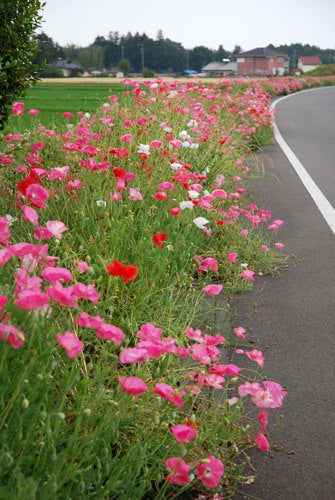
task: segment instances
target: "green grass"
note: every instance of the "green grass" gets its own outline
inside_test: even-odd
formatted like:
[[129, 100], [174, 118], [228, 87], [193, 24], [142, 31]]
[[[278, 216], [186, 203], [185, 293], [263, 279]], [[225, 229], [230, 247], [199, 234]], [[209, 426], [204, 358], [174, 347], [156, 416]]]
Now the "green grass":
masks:
[[[126, 88], [123, 84], [119, 83], [108, 84], [82, 83], [78, 84], [70, 83], [39, 83], [28, 90], [25, 100], [25, 111], [24, 115], [20, 120], [20, 126], [24, 128], [30, 128], [37, 123], [41, 124], [50, 128], [55, 125], [63, 123], [62, 113], [66, 111], [71, 112], [75, 114], [79, 111], [87, 112], [91, 114], [95, 112], [104, 102], [108, 102], [108, 97], [114, 93], [121, 97]], [[31, 109], [40, 109], [39, 116], [31, 116], [26, 112]], [[13, 130], [13, 124], [17, 122], [17, 118], [12, 117], [9, 121], [9, 128]], [[67, 119], [65, 123], [70, 123]]]

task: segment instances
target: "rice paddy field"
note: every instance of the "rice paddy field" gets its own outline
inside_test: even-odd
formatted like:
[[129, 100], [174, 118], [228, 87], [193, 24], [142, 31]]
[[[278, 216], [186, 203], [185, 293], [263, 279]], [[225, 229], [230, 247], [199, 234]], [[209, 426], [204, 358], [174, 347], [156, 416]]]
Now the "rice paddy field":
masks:
[[30, 88], [24, 101], [26, 105], [26, 109], [40, 109], [38, 117], [30, 115], [26, 113], [22, 118], [22, 127], [29, 128], [37, 121], [46, 126], [56, 125], [65, 122], [61, 114], [65, 111], [75, 114], [79, 111], [86, 113], [94, 113], [104, 100], [108, 100], [108, 96], [112, 94], [116, 94], [121, 97], [126, 88], [121, 82], [114, 79], [101, 78], [89, 83], [84, 79], [54, 79], [50, 82], [45, 80]]

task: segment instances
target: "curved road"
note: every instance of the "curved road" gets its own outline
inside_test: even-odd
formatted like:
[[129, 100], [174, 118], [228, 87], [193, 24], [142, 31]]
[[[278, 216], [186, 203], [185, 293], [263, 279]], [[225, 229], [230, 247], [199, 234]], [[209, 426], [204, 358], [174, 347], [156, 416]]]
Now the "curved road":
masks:
[[[276, 123], [282, 137], [323, 195], [328, 205], [328, 223], [277, 142], [261, 152], [266, 172], [262, 180], [254, 182], [252, 188], [258, 199], [262, 200], [259, 205], [272, 211], [273, 216], [286, 222], [276, 239], [285, 243], [287, 252], [296, 256], [290, 262], [286, 271], [279, 278], [259, 277], [252, 292], [236, 301], [240, 323], [251, 327], [253, 336], [265, 350], [266, 360], [264, 370], [267, 377], [281, 383], [288, 392], [282, 409], [271, 413], [270, 437], [280, 446], [277, 451], [273, 445], [269, 458], [263, 463], [261, 453], [256, 453], [255, 461], [262, 466], [255, 483], [245, 487], [234, 499], [255, 498], [266, 500], [335, 500], [335, 235], [330, 225], [335, 225], [334, 215], [335, 201], [335, 87], [327, 87], [298, 93], [278, 101]], [[255, 303], [258, 311], [253, 319], [251, 312]]]

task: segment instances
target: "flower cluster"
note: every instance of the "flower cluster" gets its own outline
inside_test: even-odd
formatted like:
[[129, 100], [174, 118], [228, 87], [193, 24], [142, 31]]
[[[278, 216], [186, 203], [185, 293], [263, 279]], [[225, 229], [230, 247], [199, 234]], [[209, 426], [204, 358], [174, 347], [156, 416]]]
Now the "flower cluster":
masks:
[[[117, 95], [111, 95], [95, 114], [63, 112], [64, 128], [59, 132], [41, 125], [28, 133], [7, 133], [0, 157], [0, 208], [0, 339], [10, 343], [18, 357], [33, 340], [30, 329], [34, 322], [43, 333], [49, 366], [55, 366], [60, 357], [80, 367], [79, 378], [86, 379], [83, 385], [105, 393], [99, 400], [109, 399], [121, 410], [113, 425], [119, 426], [113, 435], [121, 435], [117, 455], [125, 453], [124, 444], [147, 438], [154, 450], [159, 449], [163, 489], [175, 484], [216, 489], [229, 482], [229, 461], [222, 436], [214, 443], [218, 412], [233, 421], [231, 429], [242, 428], [244, 445], [253, 444], [265, 452], [270, 448], [267, 433], [268, 410], [281, 408], [286, 392], [278, 383], [249, 375], [262, 369], [265, 363], [263, 352], [249, 344], [248, 330], [241, 325], [219, 334], [215, 324], [197, 329], [195, 323], [204, 303], [219, 307], [221, 298], [226, 302], [231, 292], [248, 290], [259, 275], [271, 268], [271, 259], [278, 257], [285, 244], [272, 240], [286, 223], [249, 200], [244, 182], [249, 172], [245, 159], [264, 129], [269, 129], [272, 122], [270, 95], [257, 80], [233, 93], [223, 84], [206, 85], [195, 81], [186, 83], [167, 82], [160, 78], [153, 82], [123, 81], [127, 87], [124, 106]], [[256, 422], [250, 430], [244, 427], [243, 406], [250, 403], [257, 413]], [[235, 364], [235, 354], [258, 370], [247, 371]], [[24, 115], [24, 103], [14, 103], [13, 117]], [[95, 373], [102, 369], [100, 359], [107, 360], [104, 376]], [[148, 419], [147, 437], [143, 435], [143, 417]], [[167, 446], [156, 446], [164, 433]], [[67, 389], [64, 399], [73, 400], [73, 393]], [[74, 420], [69, 412], [63, 416], [69, 424]], [[37, 119], [38, 110], [27, 111]], [[217, 403], [217, 390], [223, 402]]]

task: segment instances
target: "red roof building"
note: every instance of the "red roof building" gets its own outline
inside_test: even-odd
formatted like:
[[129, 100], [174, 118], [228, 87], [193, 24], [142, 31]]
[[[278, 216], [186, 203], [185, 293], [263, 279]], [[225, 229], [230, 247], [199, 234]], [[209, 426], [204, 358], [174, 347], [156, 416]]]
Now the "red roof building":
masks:
[[265, 77], [279, 75], [283, 75], [284, 73], [288, 73], [288, 57], [286, 54], [280, 53], [268, 48], [258, 48], [248, 51], [237, 54], [237, 71], [239, 77]]
[[298, 60], [298, 69], [302, 71], [302, 72], [306, 72], [311, 70], [321, 65], [322, 65], [322, 63], [318, 56], [300, 56]]

